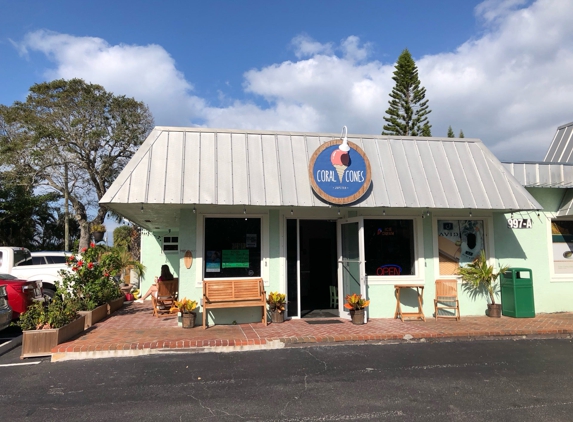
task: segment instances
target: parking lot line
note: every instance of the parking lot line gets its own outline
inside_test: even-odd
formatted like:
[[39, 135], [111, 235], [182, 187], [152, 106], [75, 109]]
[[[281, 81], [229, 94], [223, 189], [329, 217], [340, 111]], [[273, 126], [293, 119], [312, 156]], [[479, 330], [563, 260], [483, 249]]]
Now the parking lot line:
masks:
[[17, 366], [34, 365], [41, 363], [41, 361], [37, 361], [37, 362], [17, 363], [9, 364], [0, 364], [0, 367], [6, 367]]

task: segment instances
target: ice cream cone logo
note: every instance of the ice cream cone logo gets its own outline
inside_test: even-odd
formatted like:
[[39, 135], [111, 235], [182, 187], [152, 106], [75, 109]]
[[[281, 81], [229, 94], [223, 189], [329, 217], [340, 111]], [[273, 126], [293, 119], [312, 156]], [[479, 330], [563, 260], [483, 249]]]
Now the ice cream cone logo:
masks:
[[350, 161], [349, 151], [350, 149], [346, 136], [343, 142], [338, 149], [334, 150], [331, 155], [331, 162], [337, 172], [339, 179], [340, 183], [342, 183], [344, 173], [349, 165]]

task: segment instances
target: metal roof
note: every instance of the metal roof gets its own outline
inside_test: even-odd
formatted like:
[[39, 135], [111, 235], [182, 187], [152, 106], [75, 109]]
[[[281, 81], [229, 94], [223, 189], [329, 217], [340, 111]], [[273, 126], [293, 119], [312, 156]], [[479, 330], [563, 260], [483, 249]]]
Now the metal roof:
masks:
[[[110, 187], [100, 202], [118, 211], [118, 204], [198, 204], [272, 206], [301, 206], [324, 207], [331, 206], [313, 194], [308, 172], [309, 161], [313, 152], [324, 142], [340, 138], [339, 134], [230, 130], [172, 127], [156, 127]], [[354, 207], [375, 207], [485, 209], [509, 210], [542, 208], [537, 202], [503, 166], [479, 139], [403, 137], [348, 134], [348, 139], [361, 147], [369, 158], [372, 170], [372, 187]]]
[[502, 163], [524, 187], [529, 187], [569, 188], [573, 187], [573, 164], [561, 163], [532, 162], [530, 163]]
[[573, 162], [573, 122], [566, 124], [558, 127], [555, 135], [543, 161], [546, 162], [560, 162], [564, 163]]

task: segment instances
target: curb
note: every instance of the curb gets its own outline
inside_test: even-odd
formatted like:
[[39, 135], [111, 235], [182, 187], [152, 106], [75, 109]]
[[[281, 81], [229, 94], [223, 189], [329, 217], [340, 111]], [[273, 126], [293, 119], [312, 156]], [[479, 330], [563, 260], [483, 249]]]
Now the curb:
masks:
[[339, 341], [319, 341], [309, 338], [305, 341], [301, 339], [295, 341], [291, 338], [275, 340], [268, 340], [261, 344], [226, 346], [210, 346], [179, 348], [154, 348], [119, 350], [72, 352], [53, 352], [51, 358], [51, 362], [61, 362], [73, 360], [80, 360], [114, 358], [134, 357], [161, 354], [226, 353], [265, 350], [273, 350], [287, 348], [299, 348], [317, 346], [377, 345], [387, 345], [421, 343], [437, 343], [483, 341], [494, 341], [511, 340], [515, 341], [545, 339], [573, 339], [572, 335], [568, 333], [538, 334], [534, 333], [509, 335], [505, 334], [469, 337], [465, 336], [431, 337], [409, 337], [378, 339], [350, 339]]
[[22, 334], [20, 334], [20, 335], [1, 345], [0, 346], [0, 356], [1, 356], [14, 349], [22, 344]]
[[184, 348], [168, 348], [119, 350], [99, 351], [75, 352], [56, 352], [51, 354], [51, 362], [60, 362], [74, 360], [133, 357], [160, 354], [198, 353], [225, 353], [260, 350], [268, 350], [281, 349], [286, 347], [284, 342], [277, 340], [272, 340], [263, 344], [251, 345], [227, 346], [215, 346]]

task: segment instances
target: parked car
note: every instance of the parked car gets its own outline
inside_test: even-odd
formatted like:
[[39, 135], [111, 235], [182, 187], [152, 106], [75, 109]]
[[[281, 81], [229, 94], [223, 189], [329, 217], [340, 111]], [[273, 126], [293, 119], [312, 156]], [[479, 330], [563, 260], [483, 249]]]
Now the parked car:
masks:
[[38, 265], [61, 264], [65, 264], [68, 257], [73, 254], [71, 252], [59, 251], [36, 251], [31, 253], [33, 265]]
[[8, 327], [12, 320], [12, 310], [8, 302], [7, 296], [7, 291], [6, 286], [0, 286], [0, 331]]
[[34, 301], [43, 301], [44, 298], [41, 281], [31, 281], [19, 279], [9, 274], [0, 274], [0, 286], [4, 286], [7, 294], [8, 303], [12, 310], [12, 320], [17, 320], [22, 312], [23, 314]]
[[[15, 276], [17, 279], [35, 281], [41, 281], [43, 288], [45, 294], [51, 297], [55, 296], [56, 282], [61, 279], [60, 270], [67, 270], [67, 266], [64, 259], [61, 263], [45, 263], [49, 260], [55, 261], [56, 260], [60, 261], [65, 252], [42, 252], [37, 256], [44, 258], [44, 264], [38, 265], [34, 265], [32, 255], [28, 249], [20, 247], [0, 247], [0, 274], [9, 274]], [[51, 258], [45, 258], [48, 254]]]

